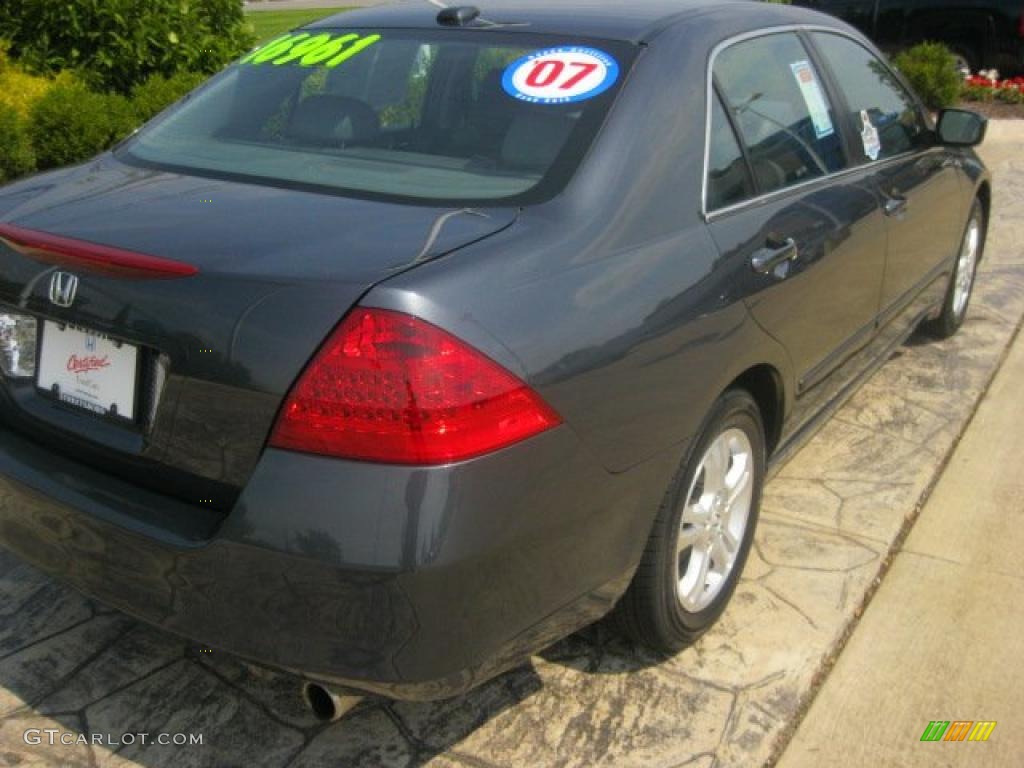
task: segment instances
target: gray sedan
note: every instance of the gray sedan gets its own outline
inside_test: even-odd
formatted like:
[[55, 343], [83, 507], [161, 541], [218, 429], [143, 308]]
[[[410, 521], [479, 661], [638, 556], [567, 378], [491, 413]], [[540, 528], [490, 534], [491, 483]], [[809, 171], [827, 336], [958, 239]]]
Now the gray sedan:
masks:
[[902, 79], [857, 31], [824, 15], [782, 5], [708, 0], [640, 0], [629, 5], [511, 0], [443, 9], [421, 1], [331, 17], [262, 45], [104, 155], [82, 165], [25, 179], [0, 190], [0, 543], [36, 566], [145, 621], [215, 648], [305, 676], [310, 701], [324, 718], [339, 714], [344, 690], [423, 700], [459, 694], [608, 613], [636, 641], [670, 653], [699, 637], [725, 610], [751, 547], [765, 477], [915, 328], [948, 337], [964, 322], [990, 209], [990, 177], [970, 147], [983, 140], [984, 119], [951, 109], [934, 122]]

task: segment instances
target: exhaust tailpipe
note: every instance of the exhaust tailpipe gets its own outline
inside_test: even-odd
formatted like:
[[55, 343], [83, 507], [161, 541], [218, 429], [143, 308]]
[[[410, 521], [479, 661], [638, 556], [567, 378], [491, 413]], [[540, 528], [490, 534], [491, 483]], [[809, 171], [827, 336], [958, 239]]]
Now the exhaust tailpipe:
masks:
[[340, 719], [362, 701], [363, 696], [347, 689], [332, 689], [318, 683], [308, 681], [303, 684], [302, 695], [305, 702], [317, 719], [324, 722], [331, 722]]

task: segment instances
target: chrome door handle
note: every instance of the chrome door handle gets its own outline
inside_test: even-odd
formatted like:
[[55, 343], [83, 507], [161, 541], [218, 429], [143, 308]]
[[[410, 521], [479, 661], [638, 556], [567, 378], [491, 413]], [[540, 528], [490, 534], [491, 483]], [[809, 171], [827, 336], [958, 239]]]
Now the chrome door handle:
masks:
[[750, 261], [752, 269], [759, 274], [771, 274], [779, 265], [796, 259], [798, 255], [798, 248], [792, 237], [781, 241], [776, 238], [769, 238], [765, 247], [754, 253]]
[[885, 202], [883, 208], [885, 215], [892, 217], [895, 216], [900, 216], [906, 213], [909, 202], [907, 198], [899, 196], [888, 197]]

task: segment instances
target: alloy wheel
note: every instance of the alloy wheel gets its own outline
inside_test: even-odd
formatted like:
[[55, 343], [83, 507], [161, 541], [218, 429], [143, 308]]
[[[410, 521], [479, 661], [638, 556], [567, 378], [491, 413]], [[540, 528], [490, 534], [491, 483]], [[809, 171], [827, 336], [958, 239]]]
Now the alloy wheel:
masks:
[[980, 246], [981, 234], [980, 225], [977, 218], [973, 218], [970, 223], [963, 242], [957, 263], [954, 288], [953, 303], [953, 310], [956, 316], [960, 317], [965, 310], [972, 290], [975, 274], [975, 269]]
[[754, 459], [752, 445], [746, 433], [735, 427], [722, 432], [711, 443], [704, 455], [686, 496], [677, 536], [675, 574], [678, 598], [685, 611], [697, 613], [710, 605], [726, 583], [735, 565], [750, 515], [754, 486]]

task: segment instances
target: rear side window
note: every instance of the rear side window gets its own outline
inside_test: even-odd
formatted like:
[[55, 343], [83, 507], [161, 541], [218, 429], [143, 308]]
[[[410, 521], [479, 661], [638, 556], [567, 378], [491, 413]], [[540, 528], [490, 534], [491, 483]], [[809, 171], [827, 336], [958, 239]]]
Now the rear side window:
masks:
[[710, 137], [707, 188], [707, 210], [711, 211], [741, 202], [753, 195], [753, 187], [746, 162], [732, 127], [729, 122], [720, 100], [716, 94], [713, 99]]
[[927, 130], [914, 99], [893, 74], [887, 65], [862, 45], [846, 37], [825, 33], [814, 33], [813, 42], [832, 71], [849, 109], [849, 114], [844, 117], [861, 139], [856, 144], [863, 153], [856, 161], [861, 162], [889, 157], [922, 147], [927, 137]]
[[434, 204], [528, 204], [553, 196], [564, 186], [588, 149], [627, 74], [635, 48], [625, 43], [533, 35], [454, 30], [390, 30], [313, 28], [286, 35], [249, 54], [174, 109], [145, 127], [117, 153], [123, 160], [165, 169], [331, 191], [388, 200]]
[[720, 53], [714, 62], [714, 77], [747, 147], [758, 190], [761, 194], [774, 191], [843, 169], [845, 163], [841, 140], [824, 85], [805, 48], [797, 36], [787, 33], [769, 35], [735, 44]]

